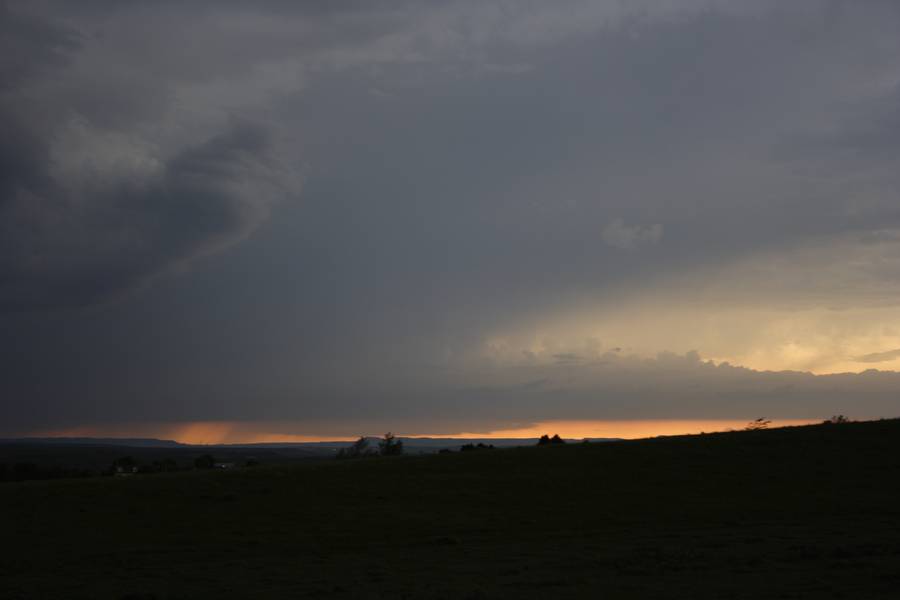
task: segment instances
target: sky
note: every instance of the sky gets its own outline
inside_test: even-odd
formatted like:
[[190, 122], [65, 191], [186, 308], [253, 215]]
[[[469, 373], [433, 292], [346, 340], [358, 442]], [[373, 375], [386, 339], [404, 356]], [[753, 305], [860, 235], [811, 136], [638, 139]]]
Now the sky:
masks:
[[345, 438], [389, 430], [414, 435], [532, 431], [555, 424], [575, 434], [657, 423], [732, 424], [763, 417], [786, 423], [845, 415], [859, 419], [900, 416], [900, 5], [894, 1], [644, 0], [314, 2], [205, 0], [191, 2], [0, 0], [0, 435], [67, 434], [174, 436], [187, 441]]

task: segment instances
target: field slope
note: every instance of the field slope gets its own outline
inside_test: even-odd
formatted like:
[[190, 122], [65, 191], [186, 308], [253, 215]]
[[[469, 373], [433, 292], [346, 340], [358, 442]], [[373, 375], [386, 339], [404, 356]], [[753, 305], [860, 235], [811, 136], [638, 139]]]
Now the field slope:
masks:
[[900, 598], [900, 420], [644, 440], [320, 463], [288, 467], [2, 484], [0, 498], [4, 526], [0, 557], [0, 598], [567, 598]]

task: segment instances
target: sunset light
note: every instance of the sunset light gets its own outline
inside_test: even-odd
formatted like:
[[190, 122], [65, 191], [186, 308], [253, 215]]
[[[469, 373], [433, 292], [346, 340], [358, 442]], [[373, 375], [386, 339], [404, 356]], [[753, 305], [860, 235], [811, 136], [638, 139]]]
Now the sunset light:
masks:
[[900, 181], [900, 0], [513, 0], [245, 1], [0, 0], [0, 407], [0, 511], [7, 525], [0, 549], [0, 600], [372, 598], [530, 600], [601, 598], [866, 600], [900, 595]]

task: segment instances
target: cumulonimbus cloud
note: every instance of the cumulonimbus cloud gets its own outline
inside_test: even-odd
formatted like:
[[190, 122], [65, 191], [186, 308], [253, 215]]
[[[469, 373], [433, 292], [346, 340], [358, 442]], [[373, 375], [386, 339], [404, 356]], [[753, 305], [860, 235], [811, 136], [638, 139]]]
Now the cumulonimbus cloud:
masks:
[[[85, 305], [99, 302], [145, 283], [148, 279], [195, 258], [214, 253], [246, 237], [267, 218], [274, 203], [291, 192], [291, 173], [268, 153], [267, 133], [256, 126], [240, 125], [190, 147], [184, 148], [166, 161], [134, 156], [132, 160], [147, 163], [135, 172], [134, 165], [114, 163], [80, 185], [38, 169], [33, 182], [6, 169], [3, 176], [7, 195], [1, 207], [4, 257], [0, 261], [0, 309], [17, 310]], [[116, 169], [131, 170], [124, 178]]]
[[[0, 79], [9, 86], [0, 93], [0, 311], [13, 311], [82, 306], [108, 300], [194, 258], [219, 251], [246, 237], [267, 218], [275, 202], [298, 191], [294, 165], [287, 165], [273, 153], [272, 129], [259, 120], [227, 118], [204, 130], [167, 141], [154, 129], [140, 126], [147, 110], [159, 115], [171, 111], [165, 93], [147, 101], [159, 103], [154, 108], [135, 100], [129, 88], [113, 88], [120, 98], [101, 97], [104, 87], [76, 68], [77, 57], [90, 46], [78, 31], [6, 10], [6, 25], [0, 25], [0, 47], [22, 59], [21, 63], [0, 62]], [[164, 126], [190, 130], [191, 124], [180, 118]], [[85, 96], [91, 97], [92, 111], [82, 110]], [[28, 28], [32, 35], [22, 35], [22, 28]]]

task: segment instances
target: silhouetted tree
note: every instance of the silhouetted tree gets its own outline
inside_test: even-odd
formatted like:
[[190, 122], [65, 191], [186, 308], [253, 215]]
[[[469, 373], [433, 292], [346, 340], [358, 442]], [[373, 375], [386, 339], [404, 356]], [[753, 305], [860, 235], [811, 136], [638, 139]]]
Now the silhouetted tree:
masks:
[[750, 422], [744, 429], [750, 431], [757, 430], [762, 430], [767, 428], [771, 423], [771, 421], [763, 418], [759, 418]]
[[550, 438], [546, 433], [539, 438], [537, 445], [546, 445], [550, 444]]
[[348, 447], [339, 449], [336, 457], [340, 459], [353, 458], [357, 458], [373, 454], [373, 452], [370, 448], [369, 440], [366, 437], [362, 436]]
[[557, 434], [553, 434], [555, 435], [550, 438], [550, 443], [553, 444], [563, 444], [566, 442]]
[[402, 441], [396, 439], [396, 438], [391, 432], [387, 432], [379, 442], [380, 455], [384, 456], [399, 455], [403, 453], [403, 445]]
[[366, 437], [362, 436], [352, 444], [348, 449], [349, 457], [360, 457], [371, 453], [369, 440]]
[[843, 415], [835, 415], [830, 418], [823, 421], [823, 424], [842, 424], [849, 423], [850, 419]]

